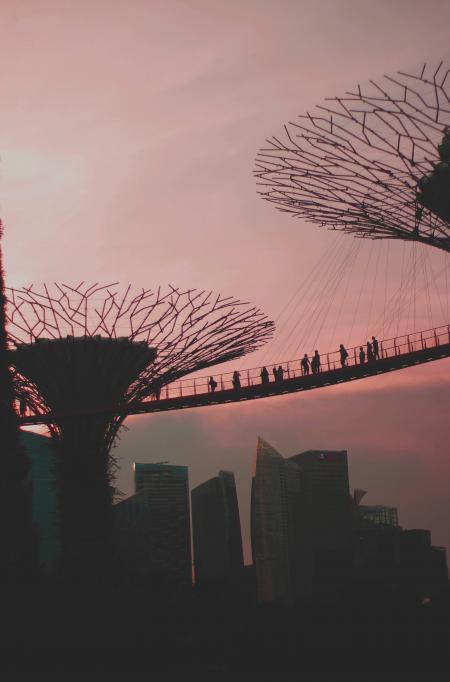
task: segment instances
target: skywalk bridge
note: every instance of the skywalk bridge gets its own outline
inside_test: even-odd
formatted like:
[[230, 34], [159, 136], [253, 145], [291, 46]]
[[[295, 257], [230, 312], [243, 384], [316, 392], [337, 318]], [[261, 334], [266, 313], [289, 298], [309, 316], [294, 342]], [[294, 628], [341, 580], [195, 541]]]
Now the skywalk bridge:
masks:
[[[378, 375], [445, 358], [450, 356], [450, 324], [423, 331], [379, 341], [380, 358], [369, 362], [360, 363], [359, 358], [360, 345], [347, 349], [348, 355], [346, 366], [341, 366], [339, 350], [321, 356], [321, 367], [319, 373], [304, 375], [301, 370], [300, 359], [266, 365], [271, 381], [264, 385], [261, 380], [261, 367], [239, 371], [241, 386], [238, 390], [232, 386], [233, 372], [218, 375], [211, 372], [208, 376], [184, 379], [163, 387], [160, 396], [121, 409], [121, 406], [100, 406], [93, 412], [83, 412], [83, 414], [142, 414], [209, 406], [264, 398], [326, 387]], [[54, 420], [54, 415], [47, 413], [22, 416], [19, 421], [23, 425], [50, 423]], [[284, 371], [284, 379], [276, 381], [273, 378], [273, 369], [281, 366]], [[217, 386], [214, 392], [210, 390], [209, 382], [210, 376], [214, 376]], [[80, 416], [78, 412], [58, 415], [58, 418]]]

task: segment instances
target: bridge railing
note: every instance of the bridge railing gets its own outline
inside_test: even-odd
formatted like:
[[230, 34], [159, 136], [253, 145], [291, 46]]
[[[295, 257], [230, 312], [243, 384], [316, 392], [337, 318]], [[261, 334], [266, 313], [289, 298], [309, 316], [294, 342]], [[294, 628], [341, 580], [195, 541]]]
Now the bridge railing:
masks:
[[[450, 325], [444, 325], [439, 327], [386, 339], [379, 340], [379, 359], [408, 354], [417, 351], [450, 343]], [[161, 400], [185, 396], [203, 394], [213, 392], [210, 383], [211, 376], [216, 383], [215, 391], [236, 390], [233, 381], [233, 372], [214, 374], [213, 367], [210, 375], [196, 378], [189, 378], [178, 381], [163, 387], [160, 396]], [[361, 346], [346, 348], [348, 355], [343, 368], [341, 360], [341, 354], [339, 349], [329, 353], [320, 354], [320, 373], [328, 372], [345, 371], [345, 367], [360, 365], [360, 352]], [[269, 382], [273, 384], [275, 380], [274, 369], [283, 368], [283, 377], [281, 381], [286, 381], [304, 376], [301, 365], [301, 358], [297, 359], [266, 365], [269, 377]], [[261, 367], [256, 367], [239, 371], [240, 388], [244, 388], [262, 384]], [[361, 347], [366, 354], [365, 363], [367, 363], [367, 349], [365, 344]], [[311, 362], [312, 354], [307, 355]], [[309, 375], [313, 374], [310, 369]]]

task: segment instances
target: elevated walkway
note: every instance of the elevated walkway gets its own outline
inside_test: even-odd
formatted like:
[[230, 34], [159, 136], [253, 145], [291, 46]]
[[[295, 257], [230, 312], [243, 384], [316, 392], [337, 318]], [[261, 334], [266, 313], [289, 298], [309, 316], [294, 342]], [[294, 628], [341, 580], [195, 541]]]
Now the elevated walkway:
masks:
[[[235, 390], [232, 385], [232, 373], [216, 375], [217, 389], [213, 392], [209, 390], [209, 376], [192, 379], [188, 378], [164, 387], [159, 399], [151, 399], [132, 405], [114, 407], [102, 406], [92, 414], [143, 414], [239, 402], [321, 388], [382, 374], [445, 358], [450, 356], [450, 325], [380, 341], [380, 358], [363, 364], [359, 363], [359, 347], [348, 349], [347, 366], [341, 368], [339, 350], [321, 357], [321, 371], [315, 374], [301, 375], [300, 360], [297, 360], [266, 366], [271, 377], [273, 367], [283, 366], [284, 372], [284, 379], [263, 384], [260, 377], [261, 367], [240, 371], [241, 388]], [[21, 425], [27, 425], [52, 422], [56, 415], [45, 414], [23, 416], [20, 420]], [[57, 415], [60, 418], [75, 417], [80, 413]]]

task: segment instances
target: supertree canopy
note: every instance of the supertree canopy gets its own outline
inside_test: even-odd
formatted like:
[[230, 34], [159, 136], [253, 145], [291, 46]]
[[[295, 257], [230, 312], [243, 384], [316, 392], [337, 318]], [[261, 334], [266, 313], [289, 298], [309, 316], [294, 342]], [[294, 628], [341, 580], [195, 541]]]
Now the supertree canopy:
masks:
[[442, 63], [432, 70], [425, 65], [415, 74], [398, 73], [395, 77], [387, 76], [379, 83], [372, 81], [366, 89], [359, 87], [343, 96], [327, 100], [313, 112], [299, 116], [297, 120], [284, 126], [284, 134], [268, 139], [268, 147], [260, 150], [255, 171], [263, 198], [275, 204], [280, 210], [320, 225], [374, 239], [385, 238], [420, 241], [450, 252], [450, 71]]
[[189, 373], [242, 356], [256, 349], [272, 336], [273, 324], [256, 308], [229, 297], [214, 296], [211, 292], [178, 289], [171, 286], [166, 290], [132, 292], [130, 287], [120, 294], [115, 285], [102, 286], [81, 284], [74, 287], [59, 283], [38, 291], [32, 287], [8, 290], [8, 330], [17, 391], [22, 411], [51, 414], [50, 432], [57, 444], [57, 468], [59, 475], [61, 537], [65, 564], [75, 569], [88, 559], [91, 566], [104, 555], [109, 541], [114, 483], [115, 461], [109, 452], [131, 405], [153, 394], [159, 395], [161, 387]]

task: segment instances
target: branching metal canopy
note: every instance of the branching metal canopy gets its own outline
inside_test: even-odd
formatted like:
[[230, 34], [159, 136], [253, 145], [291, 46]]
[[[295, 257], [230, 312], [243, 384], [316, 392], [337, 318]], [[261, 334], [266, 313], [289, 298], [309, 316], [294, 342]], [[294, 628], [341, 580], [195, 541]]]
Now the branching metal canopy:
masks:
[[424, 65], [416, 74], [398, 73], [395, 77], [387, 76], [379, 83], [371, 81], [367, 88], [358, 87], [345, 95], [327, 100], [312, 113], [307, 113], [284, 126], [284, 134], [268, 139], [268, 146], [258, 152], [255, 171], [261, 196], [282, 211], [322, 226], [351, 233], [359, 237], [388, 238], [420, 241], [450, 251], [450, 132], [450, 84], [449, 69], [442, 63], [433, 69]]
[[[274, 326], [259, 309], [232, 298], [197, 290], [183, 290], [170, 286], [164, 291], [160, 288], [132, 293], [130, 286], [121, 294], [116, 288], [117, 283], [105, 286], [80, 284], [74, 287], [64, 284], [55, 284], [51, 289], [45, 285], [40, 292], [31, 286], [20, 289], [8, 289], [8, 332], [11, 343], [16, 346], [15, 355], [25, 358], [30, 368], [35, 361], [40, 366], [45, 354], [48, 374], [53, 356], [55, 360], [53, 383], [69, 378], [61, 374], [60, 354], [66, 352], [65, 357], [80, 363], [80, 343], [91, 356], [93, 347], [103, 358], [103, 364], [110, 358], [124, 357], [128, 363], [144, 353], [139, 348], [148, 349], [148, 362], [139, 365], [126, 390], [121, 390], [121, 400], [128, 403], [141, 400], [172, 381], [195, 371], [240, 357], [255, 350], [273, 335]], [[31, 370], [17, 379], [29, 406], [47, 412], [51, 406], [43, 404], [39, 383], [31, 381]], [[108, 372], [103, 372], [101, 380], [116, 384], [126, 370], [122, 362], [111, 361]], [[125, 346], [120, 354], [109, 349], [108, 340], [115, 342], [111, 346]], [[31, 358], [27, 349], [35, 345], [40, 349]], [[43, 354], [46, 345], [49, 351]]]

